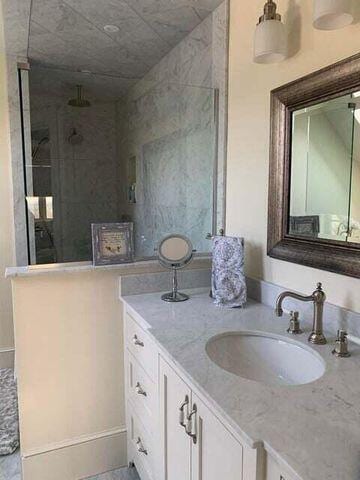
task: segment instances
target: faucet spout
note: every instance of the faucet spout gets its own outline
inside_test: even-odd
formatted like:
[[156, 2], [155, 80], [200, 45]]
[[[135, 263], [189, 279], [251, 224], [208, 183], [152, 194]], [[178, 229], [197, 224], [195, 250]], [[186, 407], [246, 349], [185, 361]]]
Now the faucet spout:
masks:
[[318, 283], [315, 291], [310, 295], [306, 296], [289, 291], [282, 292], [278, 297], [276, 303], [275, 310], [275, 314], [280, 318], [283, 314], [282, 304], [285, 298], [289, 297], [300, 301], [307, 302], [313, 302], [314, 306], [313, 328], [308, 340], [314, 344], [323, 344], [327, 343], [326, 339], [323, 333], [323, 309], [326, 296], [322, 288], [322, 284]]
[[301, 301], [308, 302], [313, 300], [313, 296], [304, 296], [300, 294], [298, 294], [294, 292], [288, 291], [283, 291], [278, 297], [276, 303], [275, 312], [278, 317], [281, 317], [283, 314], [282, 304], [284, 300], [288, 297], [296, 299]]

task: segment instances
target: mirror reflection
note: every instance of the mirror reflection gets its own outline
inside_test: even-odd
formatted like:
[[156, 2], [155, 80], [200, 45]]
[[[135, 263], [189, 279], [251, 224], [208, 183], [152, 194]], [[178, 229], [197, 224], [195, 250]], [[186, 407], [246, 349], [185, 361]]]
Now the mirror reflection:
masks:
[[360, 91], [308, 107], [294, 112], [292, 120], [290, 206], [289, 211], [288, 233], [292, 236], [302, 236], [347, 242], [360, 243]]

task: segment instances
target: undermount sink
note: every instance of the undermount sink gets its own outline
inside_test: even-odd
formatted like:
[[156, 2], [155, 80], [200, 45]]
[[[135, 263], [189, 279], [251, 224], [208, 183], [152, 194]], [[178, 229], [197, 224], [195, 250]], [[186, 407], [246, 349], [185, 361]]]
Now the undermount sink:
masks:
[[325, 371], [325, 363], [321, 356], [310, 348], [296, 341], [286, 339], [278, 335], [260, 332], [244, 331], [242, 332], [231, 332], [211, 337], [206, 346], [206, 351], [211, 360], [223, 369], [236, 375], [244, 378], [270, 385], [300, 385], [309, 383], [321, 378]]

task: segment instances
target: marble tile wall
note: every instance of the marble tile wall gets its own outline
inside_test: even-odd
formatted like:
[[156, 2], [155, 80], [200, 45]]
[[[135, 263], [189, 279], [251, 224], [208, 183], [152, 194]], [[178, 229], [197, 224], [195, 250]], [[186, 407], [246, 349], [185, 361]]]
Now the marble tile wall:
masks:
[[[227, 56], [227, 1], [209, 16], [139, 81], [119, 104], [119, 126], [121, 169], [127, 175], [130, 161], [136, 162], [136, 204], [128, 204], [126, 212], [135, 221], [135, 243], [137, 257], [154, 256], [154, 249], [162, 236], [176, 231], [189, 236], [198, 251], [205, 252], [210, 249], [210, 243], [205, 238], [207, 233], [212, 231], [214, 162], [217, 152], [219, 161], [217, 174], [219, 178], [218, 196], [223, 199], [224, 191], [226, 92], [227, 68], [225, 64]], [[219, 119], [221, 123], [218, 146], [214, 117], [216, 88], [219, 89]], [[220, 201], [217, 206], [219, 226], [223, 226], [223, 205]], [[123, 194], [123, 201], [126, 205], [126, 190]]]
[[[170, 291], [172, 283], [172, 274], [169, 270], [164, 272], [160, 272], [148, 274], [124, 275], [119, 277], [119, 293], [121, 296], [142, 294], [158, 292]], [[179, 289], [208, 288], [210, 293], [211, 277], [211, 270], [210, 259], [207, 268], [192, 268], [192, 263], [184, 269], [178, 271], [178, 275]]]
[[212, 13], [213, 29], [212, 54], [213, 58], [212, 81], [214, 86], [218, 89], [219, 94], [218, 101], [218, 139], [217, 152], [218, 158], [217, 175], [216, 216], [216, 230], [225, 229], [225, 222], [226, 200], [225, 196], [226, 182], [226, 167], [227, 145], [227, 115], [228, 93], [228, 43], [229, 39], [228, 35], [229, 23], [229, 1], [225, 1]]
[[[13, 203], [14, 219], [15, 246], [16, 264], [22, 266], [28, 264], [27, 236], [26, 235], [26, 220], [24, 196], [25, 192], [24, 187], [23, 158], [22, 131], [21, 118], [21, 104], [19, 91], [18, 74], [18, 62], [26, 60], [12, 55], [7, 55], [7, 78], [9, 109], [10, 133], [11, 162], [12, 172]], [[25, 71], [23, 78], [23, 84], [25, 91], [23, 109], [25, 120], [29, 115], [29, 105], [26, 101], [26, 89], [28, 85]], [[28, 126], [28, 121], [24, 123]]]

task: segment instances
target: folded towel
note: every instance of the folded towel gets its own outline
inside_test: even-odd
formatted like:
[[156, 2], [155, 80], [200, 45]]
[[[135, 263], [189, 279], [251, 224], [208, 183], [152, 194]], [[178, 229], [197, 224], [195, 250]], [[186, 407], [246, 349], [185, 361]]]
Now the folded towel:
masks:
[[212, 296], [216, 305], [221, 306], [225, 306], [231, 308], [242, 307], [246, 303], [247, 297], [247, 292], [244, 271], [244, 239], [236, 237], [216, 236], [213, 239], [212, 279]]

